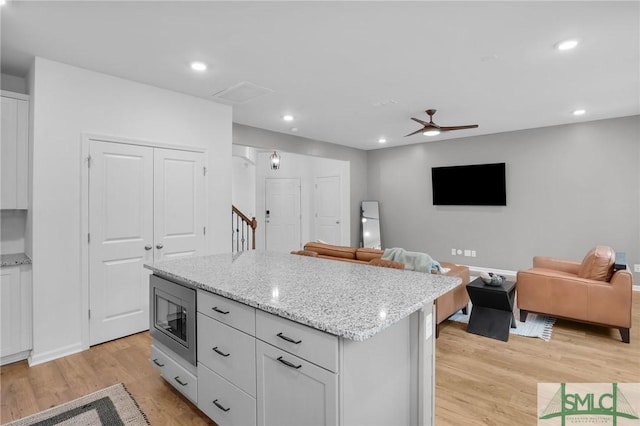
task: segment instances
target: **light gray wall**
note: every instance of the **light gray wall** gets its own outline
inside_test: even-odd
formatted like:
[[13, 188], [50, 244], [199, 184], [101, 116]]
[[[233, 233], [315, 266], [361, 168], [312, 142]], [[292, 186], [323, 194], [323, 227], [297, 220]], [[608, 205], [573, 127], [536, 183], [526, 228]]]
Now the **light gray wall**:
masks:
[[275, 149], [292, 153], [350, 161], [350, 191], [351, 195], [350, 246], [357, 246], [359, 241], [360, 223], [360, 202], [366, 200], [367, 184], [367, 155], [366, 151], [351, 148], [343, 146], [276, 132], [234, 123], [233, 128], [233, 144], [250, 146], [258, 148]]
[[[515, 270], [530, 267], [534, 254], [579, 259], [595, 244], [603, 244], [625, 252], [630, 265], [640, 262], [640, 116], [628, 117], [427, 143], [409, 146], [368, 151], [368, 194], [370, 199], [380, 201], [382, 234], [386, 248], [396, 246], [429, 253], [438, 260], [491, 268]], [[438, 166], [506, 162], [507, 207], [434, 206], [432, 202], [431, 167]], [[451, 256], [451, 248], [476, 250], [478, 257]]]
[[28, 94], [28, 89], [27, 82], [25, 78], [11, 75], [2, 73], [0, 76], [0, 86], [1, 90], [5, 90], [18, 93], [24, 94]]

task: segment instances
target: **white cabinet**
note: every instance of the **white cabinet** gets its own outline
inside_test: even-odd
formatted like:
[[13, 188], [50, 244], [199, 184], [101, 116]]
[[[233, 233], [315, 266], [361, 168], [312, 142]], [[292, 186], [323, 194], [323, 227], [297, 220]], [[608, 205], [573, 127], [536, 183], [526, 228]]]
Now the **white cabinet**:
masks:
[[29, 107], [28, 96], [2, 91], [1, 102], [1, 117], [0, 182], [0, 209], [28, 209], [28, 119]]
[[151, 362], [154, 367], [158, 369], [162, 377], [169, 383], [195, 404], [197, 401], [197, 395], [198, 385], [197, 376], [188, 369], [183, 363], [179, 362], [180, 358], [175, 355], [171, 355], [171, 351], [162, 347], [156, 341], [151, 348]]
[[0, 366], [27, 358], [32, 347], [32, 307], [31, 265], [21, 265], [19, 266], [3, 267], [0, 271], [0, 319], [1, 323], [0, 340]]
[[257, 397], [258, 425], [290, 426], [301, 426], [338, 425], [338, 375], [263, 342], [258, 341], [256, 347], [258, 376], [257, 381], [258, 388]]

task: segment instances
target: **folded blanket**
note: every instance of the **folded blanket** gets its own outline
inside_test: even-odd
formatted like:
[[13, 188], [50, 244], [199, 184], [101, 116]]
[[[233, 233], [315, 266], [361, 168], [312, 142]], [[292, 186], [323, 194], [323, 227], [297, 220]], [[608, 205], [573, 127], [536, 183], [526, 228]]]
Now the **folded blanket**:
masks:
[[385, 249], [381, 259], [384, 259], [401, 262], [405, 265], [405, 269], [421, 272], [427, 272], [429, 273], [433, 271], [440, 273], [442, 269], [441, 265], [436, 261], [431, 258], [428, 254], [416, 252], [411, 252], [401, 248], [392, 248], [388, 249]]

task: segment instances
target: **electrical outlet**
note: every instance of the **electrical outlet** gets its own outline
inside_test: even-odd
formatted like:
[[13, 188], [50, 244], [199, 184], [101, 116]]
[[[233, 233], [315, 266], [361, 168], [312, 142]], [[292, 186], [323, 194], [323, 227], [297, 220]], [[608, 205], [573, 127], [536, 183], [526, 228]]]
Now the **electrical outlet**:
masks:
[[636, 273], [640, 273], [640, 264], [634, 264], [634, 272]]
[[464, 252], [464, 256], [469, 257], [471, 256], [471, 250], [467, 249], [465, 249]]
[[456, 250], [457, 249], [453, 248], [451, 250], [451, 255], [455, 256], [456, 254]]
[[475, 250], [471, 250], [471, 257], [476, 257], [476, 252]]

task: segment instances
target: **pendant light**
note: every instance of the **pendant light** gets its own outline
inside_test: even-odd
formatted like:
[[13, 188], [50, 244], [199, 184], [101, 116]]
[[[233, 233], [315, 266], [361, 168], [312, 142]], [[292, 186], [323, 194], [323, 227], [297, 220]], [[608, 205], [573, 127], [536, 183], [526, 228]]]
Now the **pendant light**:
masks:
[[271, 170], [278, 170], [280, 167], [280, 160], [281, 158], [279, 154], [276, 154], [278, 153], [274, 151], [274, 152], [270, 157], [270, 166]]

